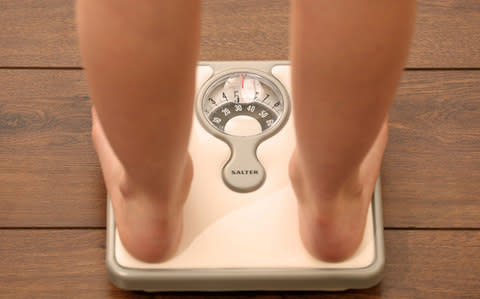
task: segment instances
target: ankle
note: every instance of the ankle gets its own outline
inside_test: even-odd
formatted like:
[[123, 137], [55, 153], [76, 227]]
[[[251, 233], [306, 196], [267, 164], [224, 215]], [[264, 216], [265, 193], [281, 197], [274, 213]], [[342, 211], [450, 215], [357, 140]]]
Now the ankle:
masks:
[[359, 168], [353, 169], [350, 174], [341, 178], [331, 176], [330, 172], [326, 171], [322, 173], [317, 173], [313, 175], [306, 175], [307, 170], [306, 167], [299, 162], [298, 154], [295, 151], [290, 161], [289, 168], [289, 176], [298, 198], [300, 202], [304, 201], [305, 197], [312, 198], [320, 198], [325, 201], [335, 201], [341, 198], [355, 198], [362, 197], [364, 193], [364, 185], [361, 181]]
[[187, 154], [184, 165], [180, 168], [176, 175], [172, 176], [168, 176], [164, 175], [165, 171], [161, 170], [157, 171], [149, 169], [146, 173], [141, 174], [124, 171], [120, 177], [119, 189], [120, 193], [125, 200], [129, 201], [141, 198], [146, 198], [166, 204], [184, 202], [188, 193], [193, 176], [193, 164], [190, 156]]

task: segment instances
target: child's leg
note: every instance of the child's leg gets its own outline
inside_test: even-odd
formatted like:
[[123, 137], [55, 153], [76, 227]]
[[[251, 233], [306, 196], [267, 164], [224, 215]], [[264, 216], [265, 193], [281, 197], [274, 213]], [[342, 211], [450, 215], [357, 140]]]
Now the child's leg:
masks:
[[414, 22], [415, 0], [394, 1], [340, 0], [292, 0], [291, 33], [292, 82], [295, 120], [297, 136], [297, 148], [290, 165], [290, 173], [300, 204], [300, 228], [303, 241], [306, 247], [313, 255], [326, 260], [342, 260], [353, 254], [362, 239], [368, 207], [378, 174], [387, 139], [387, 116], [406, 60]]
[[107, 189], [113, 204], [117, 227], [124, 245], [137, 258], [147, 261], [155, 261], [168, 258], [177, 247], [182, 228], [182, 208], [188, 192], [193, 172], [191, 160], [187, 150], [193, 107], [195, 70], [199, 47], [200, 1], [184, 0], [143, 1], [127, 0], [77, 0], [77, 16], [79, 27], [81, 52], [94, 106], [92, 134], [102, 168]]

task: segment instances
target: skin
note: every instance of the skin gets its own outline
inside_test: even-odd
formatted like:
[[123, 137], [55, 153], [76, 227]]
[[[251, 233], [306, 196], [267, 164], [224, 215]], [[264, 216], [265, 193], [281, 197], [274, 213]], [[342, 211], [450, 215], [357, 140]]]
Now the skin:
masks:
[[193, 105], [195, 71], [199, 48], [200, 16], [200, 2], [189, 0], [172, 1], [96, 0], [77, 1], [77, 18], [83, 63], [94, 107], [92, 133], [93, 139], [103, 172], [107, 190], [112, 201], [117, 227], [123, 243], [129, 252], [143, 261], [159, 261], [167, 258], [175, 252], [181, 233], [183, 204], [187, 196], [193, 172], [191, 159], [187, 151]]
[[[102, 169], [107, 190], [112, 201], [117, 227], [123, 244], [132, 255], [143, 261], [155, 262], [167, 259], [175, 252], [181, 237], [184, 205], [193, 175], [192, 161], [187, 151], [193, 108], [195, 70], [198, 57], [200, 32], [200, 2], [191, 0], [162, 1], [158, 0], [137, 1], [131, 0], [77, 0], [77, 16], [81, 53], [92, 100], [92, 136]], [[297, 140], [297, 148], [290, 162], [290, 177], [299, 201], [300, 233], [305, 246], [312, 255], [327, 261], [340, 261], [350, 256], [358, 246], [363, 235], [367, 211], [387, 141], [387, 116], [406, 60], [414, 23], [415, 1], [319, 0], [291, 0], [291, 47], [293, 102]]]
[[316, 0], [291, 1], [291, 48], [293, 108], [297, 138], [296, 150], [290, 162], [290, 177], [299, 201], [300, 233], [305, 246], [312, 255], [327, 261], [340, 261], [352, 255], [362, 239], [369, 205], [380, 168], [382, 157], [387, 141], [388, 114], [406, 61], [414, 24], [415, 4], [414, 0], [390, 1], [343, 0], [338, 1]]

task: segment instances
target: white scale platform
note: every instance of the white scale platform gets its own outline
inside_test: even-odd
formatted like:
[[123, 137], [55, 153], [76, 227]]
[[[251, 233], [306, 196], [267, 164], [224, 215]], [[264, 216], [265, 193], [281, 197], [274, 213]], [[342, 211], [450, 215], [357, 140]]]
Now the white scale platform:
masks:
[[[222, 179], [221, 170], [230, 157], [229, 146], [205, 130], [195, 113], [189, 149], [194, 165], [194, 176], [184, 212], [185, 216], [184, 231], [178, 252], [174, 257], [164, 263], [144, 263], [131, 256], [122, 245], [115, 227], [112, 209], [109, 201], [107, 215], [107, 266], [111, 281], [120, 288], [134, 290], [157, 291], [188, 291], [195, 290], [214, 291], [237, 290], [342, 290], [352, 288], [367, 288], [379, 282], [384, 265], [383, 230], [381, 211], [380, 183], [378, 182], [369, 212], [363, 240], [355, 254], [345, 261], [338, 263], [327, 263], [314, 258], [304, 249], [299, 235], [296, 198], [288, 177], [288, 163], [295, 144], [292, 112], [288, 120], [280, 131], [258, 145], [257, 155], [266, 171], [266, 179], [262, 186], [253, 192], [237, 193], [228, 188]], [[245, 70], [269, 73], [290, 91], [290, 67], [288, 62], [239, 62], [204, 62], [199, 65], [197, 71], [197, 91], [212, 75], [229, 70]]]

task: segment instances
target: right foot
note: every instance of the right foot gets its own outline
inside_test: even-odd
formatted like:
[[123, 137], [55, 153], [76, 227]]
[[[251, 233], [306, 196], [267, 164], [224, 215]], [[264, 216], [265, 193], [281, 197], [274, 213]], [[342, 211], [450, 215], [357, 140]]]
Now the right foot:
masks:
[[361, 164], [359, 171], [334, 194], [327, 194], [317, 191], [326, 189], [323, 184], [328, 184], [328, 177], [313, 182], [307, 177], [302, 174], [302, 166], [296, 152], [291, 158], [289, 170], [292, 185], [298, 199], [299, 213], [299, 225], [301, 238], [305, 247], [314, 257], [331, 262], [338, 262], [344, 260], [353, 255], [363, 239], [363, 235], [368, 209], [380, 169], [382, 157], [387, 143], [388, 129], [387, 121], [385, 121], [374, 143]]
[[174, 190], [178, 190], [168, 198], [164, 198], [153, 191], [146, 191], [127, 177], [122, 165], [111, 148], [94, 109], [92, 109], [92, 136], [102, 169], [106, 186], [114, 211], [116, 226], [122, 243], [129, 253], [140, 260], [147, 262], [159, 262], [170, 258], [175, 252], [181, 239], [183, 219], [183, 205], [187, 197], [193, 174], [193, 166], [190, 156], [187, 157], [182, 178]]

